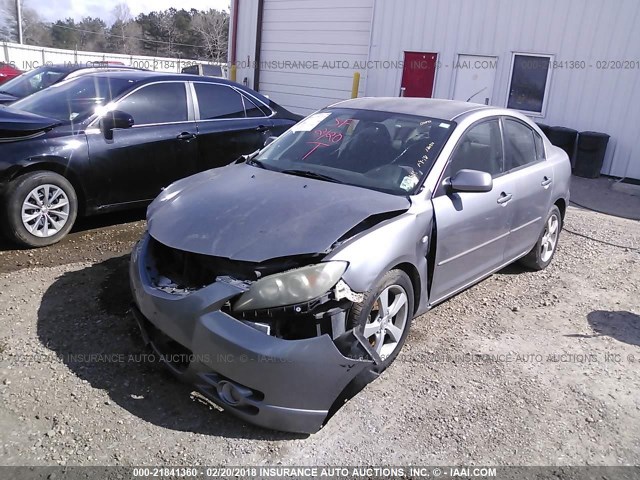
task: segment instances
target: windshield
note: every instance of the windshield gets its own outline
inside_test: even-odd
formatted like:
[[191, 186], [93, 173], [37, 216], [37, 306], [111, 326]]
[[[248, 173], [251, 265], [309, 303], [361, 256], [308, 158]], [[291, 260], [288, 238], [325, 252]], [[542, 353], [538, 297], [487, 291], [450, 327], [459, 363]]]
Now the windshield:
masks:
[[123, 78], [110, 78], [106, 76], [87, 75], [57, 84], [44, 91], [35, 94], [12, 104], [11, 107], [32, 113], [64, 121], [81, 121], [93, 114], [96, 108], [106, 105], [134, 84], [134, 81]]
[[69, 69], [58, 67], [43, 66], [23, 74], [3, 84], [0, 89], [3, 93], [7, 93], [18, 98], [22, 98], [44, 89], [61, 80], [65, 75], [69, 73]]
[[415, 193], [430, 170], [454, 127], [455, 123], [434, 118], [375, 111], [347, 109], [328, 109], [309, 116], [297, 124], [262, 151], [255, 159], [255, 163], [269, 169], [345, 183], [399, 195], [410, 195]]

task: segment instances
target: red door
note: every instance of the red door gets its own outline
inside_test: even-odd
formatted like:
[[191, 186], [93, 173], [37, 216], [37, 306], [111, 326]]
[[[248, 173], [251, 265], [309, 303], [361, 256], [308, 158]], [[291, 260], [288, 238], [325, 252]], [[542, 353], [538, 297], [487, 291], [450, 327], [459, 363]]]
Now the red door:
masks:
[[405, 89], [404, 96], [409, 97], [416, 97], [431, 98], [432, 96], [436, 67], [437, 53], [413, 52], [405, 52], [402, 82], [401, 86]]

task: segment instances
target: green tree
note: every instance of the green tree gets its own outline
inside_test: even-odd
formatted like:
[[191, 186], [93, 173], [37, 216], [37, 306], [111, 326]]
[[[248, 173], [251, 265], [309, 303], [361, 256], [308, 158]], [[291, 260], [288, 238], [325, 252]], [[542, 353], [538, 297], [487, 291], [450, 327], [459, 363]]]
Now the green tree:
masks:
[[71, 18], [67, 18], [66, 20], [59, 20], [52, 24], [51, 29], [52, 47], [64, 49], [77, 49], [79, 41], [79, 37], [75, 21]]
[[102, 19], [91, 17], [84, 17], [76, 26], [78, 33], [78, 49], [83, 50], [95, 51], [102, 52], [106, 51], [106, 38], [105, 34], [107, 29], [106, 23]]

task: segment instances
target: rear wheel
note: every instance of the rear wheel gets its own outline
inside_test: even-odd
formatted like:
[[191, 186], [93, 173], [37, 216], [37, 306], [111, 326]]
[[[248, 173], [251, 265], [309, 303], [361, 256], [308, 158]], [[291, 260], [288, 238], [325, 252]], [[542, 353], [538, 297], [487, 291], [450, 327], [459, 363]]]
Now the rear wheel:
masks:
[[382, 363], [374, 367], [374, 371], [379, 373], [386, 369], [394, 360], [403, 346], [409, 331], [414, 309], [414, 299], [412, 283], [406, 273], [400, 270], [393, 270], [385, 274], [375, 287], [365, 294], [364, 302], [353, 305], [350, 314], [351, 325], [359, 330], [382, 359]]
[[19, 177], [9, 184], [6, 195], [5, 210], [5, 233], [12, 240], [22, 246], [31, 247], [41, 247], [56, 243], [68, 233], [74, 224], [77, 214], [77, 197], [74, 189], [67, 179], [56, 173], [47, 171], [40, 171], [26, 174]]
[[558, 207], [554, 205], [551, 209], [549, 213], [542, 232], [539, 237], [533, 249], [524, 257], [519, 261], [525, 266], [534, 270], [541, 270], [547, 267], [551, 262], [556, 250], [562, 225], [562, 217]]

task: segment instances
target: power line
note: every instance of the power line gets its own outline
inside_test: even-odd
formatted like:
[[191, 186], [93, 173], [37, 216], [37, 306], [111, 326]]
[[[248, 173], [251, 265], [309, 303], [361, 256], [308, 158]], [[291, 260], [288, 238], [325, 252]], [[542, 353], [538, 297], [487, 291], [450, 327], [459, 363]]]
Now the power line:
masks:
[[161, 44], [177, 46], [182, 46], [198, 48], [206, 48], [206, 46], [189, 44], [170, 42], [142, 38], [138, 37], [134, 37], [103, 32], [102, 33], [89, 30], [66, 26], [67, 25], [52, 24], [52, 27], [60, 28], [86, 33], [97, 34], [101, 34], [105, 36], [121, 38], [122, 39], [129, 39], [138, 40], [142, 42], [156, 43]]

